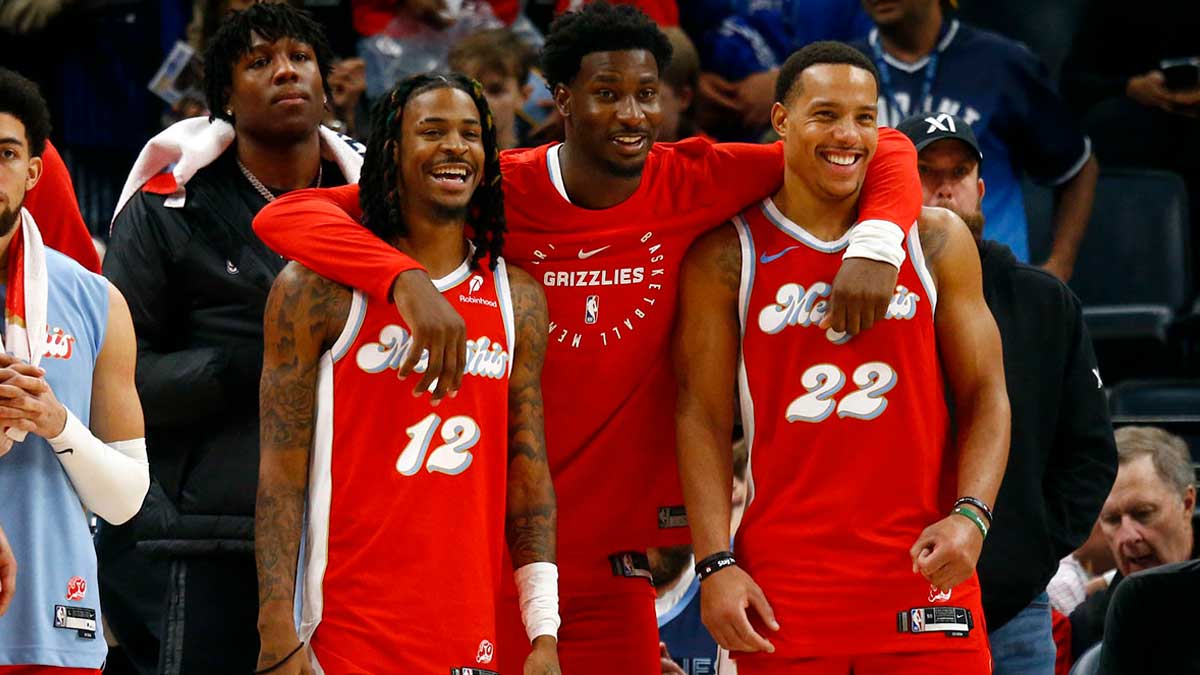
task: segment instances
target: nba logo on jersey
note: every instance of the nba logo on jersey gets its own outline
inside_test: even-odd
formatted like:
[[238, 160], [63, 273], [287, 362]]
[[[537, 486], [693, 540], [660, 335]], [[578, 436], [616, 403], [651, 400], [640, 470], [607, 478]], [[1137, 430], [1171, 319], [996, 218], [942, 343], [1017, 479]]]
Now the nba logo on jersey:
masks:
[[482, 287], [483, 283], [483, 279], [481, 275], [475, 275], [470, 279], [469, 284], [469, 293], [472, 294], [478, 291]]
[[924, 626], [924, 615], [922, 609], [910, 609], [911, 623], [911, 631], [914, 633], [922, 633]]
[[598, 322], [598, 295], [590, 295], [586, 297], [585, 306], [585, 323], [590, 325]]

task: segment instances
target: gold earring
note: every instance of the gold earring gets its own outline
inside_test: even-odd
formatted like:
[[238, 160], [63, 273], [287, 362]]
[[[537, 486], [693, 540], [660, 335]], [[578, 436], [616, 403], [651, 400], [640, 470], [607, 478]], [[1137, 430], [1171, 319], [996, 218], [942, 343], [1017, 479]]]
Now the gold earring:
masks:
[[233, 112], [231, 108], [226, 108], [225, 112], [227, 116], [231, 117], [233, 116]]

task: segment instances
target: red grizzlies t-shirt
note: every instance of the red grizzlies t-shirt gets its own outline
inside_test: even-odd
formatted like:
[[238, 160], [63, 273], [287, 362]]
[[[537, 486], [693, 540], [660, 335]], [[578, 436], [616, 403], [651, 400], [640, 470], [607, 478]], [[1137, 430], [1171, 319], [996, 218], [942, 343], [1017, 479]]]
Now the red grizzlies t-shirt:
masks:
[[[823, 242], [783, 216], [768, 199], [734, 219], [742, 250], [742, 277], [739, 297], [742, 337], [739, 382], [743, 418], [750, 452], [749, 467], [751, 498], [734, 545], [740, 565], [761, 585], [782, 629], [766, 633], [782, 658], [978, 648], [985, 638], [976, 577], [942, 595], [913, 570], [909, 551], [924, 528], [950, 513], [956, 480], [956, 461], [934, 327], [937, 292], [925, 265], [915, 224], [906, 236], [907, 255], [886, 318], [855, 338], [819, 328], [848, 237]], [[965, 637], [949, 637], [944, 633], [913, 633], [910, 610], [926, 607], [970, 609], [975, 628]], [[772, 658], [745, 654], [744, 659]], [[922, 612], [916, 627], [925, 626]]]
[[367, 673], [449, 673], [456, 668], [489, 668], [496, 656], [495, 608], [504, 539], [508, 433], [508, 382], [514, 345], [513, 313], [504, 262], [499, 260], [495, 271], [464, 265], [435, 284], [467, 323], [467, 364], [460, 393], [433, 408], [428, 397], [412, 397], [413, 378], [401, 381], [396, 372], [408, 351], [410, 336], [395, 307], [355, 292], [345, 330], [319, 363], [317, 419], [311, 463], [302, 571], [300, 640], [310, 641], [313, 656], [327, 675]]
[[[687, 542], [690, 535], [678, 509], [683, 503], [677, 477], [674, 428], [675, 388], [670, 355], [670, 339], [678, 293], [677, 282], [681, 258], [694, 239], [778, 188], [782, 179], [782, 145], [712, 144], [699, 138], [672, 144], [656, 144], [649, 154], [637, 192], [622, 203], [604, 210], [583, 209], [567, 202], [552, 183], [547, 146], [502, 154], [507, 226], [505, 257], [543, 283], [548, 303], [550, 336], [543, 376], [547, 449], [558, 500], [558, 554], [563, 594], [604, 592], [613, 579], [606, 557], [614, 552]], [[359, 216], [357, 185], [341, 188], [295, 191], [267, 206], [255, 220], [255, 230], [269, 246], [319, 272], [386, 301], [397, 272], [411, 267], [411, 261], [351, 220]], [[920, 191], [912, 143], [898, 131], [880, 129], [878, 150], [869, 170], [859, 218], [912, 223], [920, 211]]]

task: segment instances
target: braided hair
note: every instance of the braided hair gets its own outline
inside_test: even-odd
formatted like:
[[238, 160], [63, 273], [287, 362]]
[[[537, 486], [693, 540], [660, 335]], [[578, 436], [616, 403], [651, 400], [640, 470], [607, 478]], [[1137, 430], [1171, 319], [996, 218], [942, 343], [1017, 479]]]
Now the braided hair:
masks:
[[480, 260], [487, 256], [490, 268], [494, 268], [501, 253], [506, 229], [499, 157], [495, 125], [480, 83], [462, 74], [426, 74], [412, 76], [400, 82], [374, 106], [370, 118], [370, 134], [359, 183], [364, 226], [387, 242], [408, 233], [402, 209], [401, 187], [398, 183], [399, 169], [394, 154], [401, 142], [401, 132], [404, 107], [413, 96], [429, 91], [444, 88], [458, 89], [470, 95], [480, 114], [485, 157], [482, 179], [470, 199], [467, 219], [468, 233], [474, 246], [470, 267], [477, 268]]

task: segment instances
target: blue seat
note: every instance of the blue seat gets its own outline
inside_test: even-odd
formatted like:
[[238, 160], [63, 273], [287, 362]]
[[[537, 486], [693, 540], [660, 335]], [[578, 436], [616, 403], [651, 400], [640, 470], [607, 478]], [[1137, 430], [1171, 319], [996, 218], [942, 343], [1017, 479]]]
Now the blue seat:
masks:
[[[1187, 315], [1192, 286], [1187, 194], [1181, 177], [1167, 171], [1120, 169], [1103, 171], [1099, 179], [1090, 222], [1079, 252], [1070, 286], [1083, 302], [1085, 320], [1092, 336], [1096, 341], [1146, 339], [1165, 344], [1178, 316]], [[1031, 248], [1037, 261], [1043, 259], [1051, 240], [1049, 193], [1035, 189], [1028, 191], [1027, 210], [1029, 215]]]

